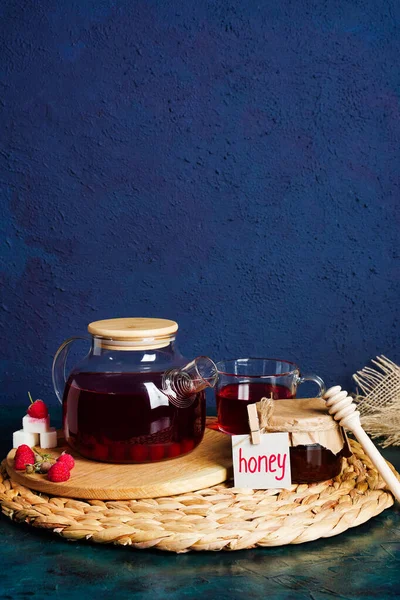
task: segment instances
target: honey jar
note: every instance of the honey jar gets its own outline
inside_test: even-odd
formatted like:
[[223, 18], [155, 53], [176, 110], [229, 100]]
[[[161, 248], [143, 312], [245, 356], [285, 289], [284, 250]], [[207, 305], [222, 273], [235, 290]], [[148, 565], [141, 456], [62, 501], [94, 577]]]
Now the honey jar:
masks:
[[320, 398], [315, 398], [275, 400], [263, 398], [257, 405], [261, 431], [265, 433], [274, 432], [288, 432], [289, 436], [291, 475], [293, 483], [312, 483], [331, 479], [339, 475], [342, 469], [342, 458], [352, 454], [344, 431], [328, 412], [325, 401]]

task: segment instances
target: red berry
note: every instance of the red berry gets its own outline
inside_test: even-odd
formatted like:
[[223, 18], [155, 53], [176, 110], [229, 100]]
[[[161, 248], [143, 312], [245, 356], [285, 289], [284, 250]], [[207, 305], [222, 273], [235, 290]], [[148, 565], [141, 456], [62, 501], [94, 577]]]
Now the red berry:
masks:
[[17, 458], [14, 461], [14, 468], [17, 470], [25, 470], [26, 466], [29, 464], [35, 464], [29, 460], [28, 460], [22, 456]]
[[30, 417], [42, 419], [42, 418], [46, 418], [48, 415], [48, 409], [46, 405], [42, 400], [38, 399], [29, 406], [27, 412]]
[[110, 451], [112, 460], [116, 462], [123, 462], [125, 459], [125, 447], [122, 443], [114, 442], [113, 442], [110, 447]]
[[47, 474], [48, 479], [53, 482], [62, 482], [67, 481], [70, 477], [70, 470], [67, 465], [63, 462], [56, 462], [49, 470]]
[[147, 459], [148, 455], [148, 449], [146, 445], [139, 444], [135, 444], [130, 447], [130, 455], [133, 461], [138, 462], [143, 462]]
[[67, 465], [70, 470], [71, 470], [74, 468], [75, 464], [74, 458], [69, 454], [64, 452], [64, 453], [61, 454], [57, 460], [57, 462], [62, 462]]
[[112, 444], [113, 444], [113, 440], [106, 436], [107, 435], [101, 434], [103, 435], [98, 436], [97, 441], [98, 439], [98, 442], [104, 445], [108, 446]]
[[181, 442], [182, 453], [187, 453], [193, 450], [195, 444], [193, 439], [186, 439]]
[[18, 447], [15, 454], [14, 461], [14, 466], [16, 470], [25, 470], [26, 464], [35, 464], [35, 458], [34, 453], [30, 447], [24, 444]]
[[180, 455], [182, 451], [181, 449], [181, 445], [178, 443], [173, 443], [169, 446], [168, 451], [168, 456], [171, 457], [175, 457]]
[[151, 446], [150, 447], [149, 452], [151, 460], [156, 461], [161, 460], [164, 456], [164, 446], [160, 444], [155, 444]]
[[106, 460], [108, 457], [109, 451], [108, 447], [102, 444], [96, 443], [95, 444], [92, 450], [92, 458], [96, 460]]
[[29, 454], [33, 459], [34, 461], [34, 453], [32, 449], [28, 445], [24, 444], [21, 445], [17, 447], [15, 454], [15, 457], [17, 457], [23, 454]]
[[81, 436], [82, 444], [85, 446], [90, 447], [94, 447], [97, 442], [95, 437], [92, 435], [88, 434], [84, 434]]

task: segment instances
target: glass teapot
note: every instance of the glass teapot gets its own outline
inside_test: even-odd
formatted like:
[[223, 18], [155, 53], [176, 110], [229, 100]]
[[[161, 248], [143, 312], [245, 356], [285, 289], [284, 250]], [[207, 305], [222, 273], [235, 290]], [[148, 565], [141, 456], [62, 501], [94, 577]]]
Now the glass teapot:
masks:
[[63, 425], [65, 437], [68, 444], [86, 458], [107, 462], [128, 463], [138, 463], [158, 461], [183, 455], [194, 449], [201, 441], [204, 433], [206, 411], [205, 388], [214, 386], [218, 377], [216, 365], [208, 357], [199, 357], [188, 363], [178, 351], [174, 340], [179, 325], [172, 320], [147, 318], [121, 318], [91, 322], [87, 328], [91, 336], [91, 348], [85, 358], [74, 367], [67, 378], [65, 373], [67, 356], [71, 343], [81, 337], [71, 337], [61, 345], [54, 358], [52, 371], [54, 388], [59, 401], [63, 404]]

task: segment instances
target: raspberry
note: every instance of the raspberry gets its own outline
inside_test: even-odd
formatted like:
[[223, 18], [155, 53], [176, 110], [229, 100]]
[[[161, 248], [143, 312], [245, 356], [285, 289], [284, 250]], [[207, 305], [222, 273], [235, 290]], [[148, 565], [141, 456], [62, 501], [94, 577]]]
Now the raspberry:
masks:
[[75, 464], [74, 458], [69, 454], [64, 452], [64, 453], [61, 454], [57, 460], [57, 462], [61, 462], [64, 464], [71, 470], [74, 468]]
[[70, 477], [70, 471], [68, 467], [65, 463], [61, 461], [62, 462], [56, 462], [49, 470], [47, 474], [48, 479], [53, 482], [62, 482], [67, 481]]
[[96, 439], [93, 435], [87, 434], [83, 434], [81, 438], [81, 441], [84, 446], [93, 447], [97, 442], [96, 443]]
[[179, 443], [173, 443], [169, 446], [168, 451], [168, 456], [171, 457], [175, 457], [180, 455], [182, 451], [181, 452], [181, 447]]
[[109, 452], [109, 451], [108, 447], [102, 444], [96, 443], [95, 444], [91, 452], [91, 455], [94, 460], [107, 460]]
[[108, 446], [112, 445], [114, 443], [112, 439], [103, 434], [102, 433], [99, 437], [98, 435], [97, 441], [102, 444]]
[[17, 470], [25, 470], [26, 467], [29, 463], [29, 465], [34, 464], [28, 460], [22, 456], [17, 458], [14, 461], [14, 468]]
[[187, 453], [193, 450], [195, 443], [194, 445], [194, 440], [190, 439], [186, 439], [181, 442], [182, 453]]
[[150, 459], [154, 461], [156, 461], [161, 460], [164, 456], [164, 446], [160, 444], [156, 444], [151, 446], [149, 450], [150, 454]]
[[42, 400], [38, 399], [29, 406], [27, 412], [30, 417], [36, 418], [40, 419], [45, 418], [48, 416], [48, 409], [46, 405]]
[[30, 447], [24, 444], [18, 447], [15, 454], [14, 461], [14, 466], [16, 470], [25, 470], [26, 465], [35, 463], [35, 458], [34, 453]]
[[139, 444], [135, 444], [130, 447], [130, 454], [133, 461], [138, 462], [142, 462], [146, 460], [148, 454], [148, 450], [146, 445]]
[[32, 459], [33, 459], [33, 461], [32, 465], [35, 461], [35, 456], [33, 451], [28, 445], [24, 444], [21, 444], [16, 450], [15, 457], [21, 456], [23, 454], [29, 454]]
[[110, 447], [111, 456], [112, 460], [118, 463], [119, 462], [123, 462], [125, 459], [125, 446], [121, 443], [115, 442], [114, 441]]

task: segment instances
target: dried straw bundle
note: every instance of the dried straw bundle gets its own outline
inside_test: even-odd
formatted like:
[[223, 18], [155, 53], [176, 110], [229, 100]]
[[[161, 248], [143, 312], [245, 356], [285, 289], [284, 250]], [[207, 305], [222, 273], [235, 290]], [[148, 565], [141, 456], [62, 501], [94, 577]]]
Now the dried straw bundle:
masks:
[[385, 437], [381, 446], [400, 445], [400, 367], [383, 355], [371, 361], [379, 370], [365, 366], [362, 370], [357, 372], [353, 377], [363, 394], [359, 393], [358, 389], [355, 397], [361, 417], [361, 421], [364, 428], [372, 437]]

